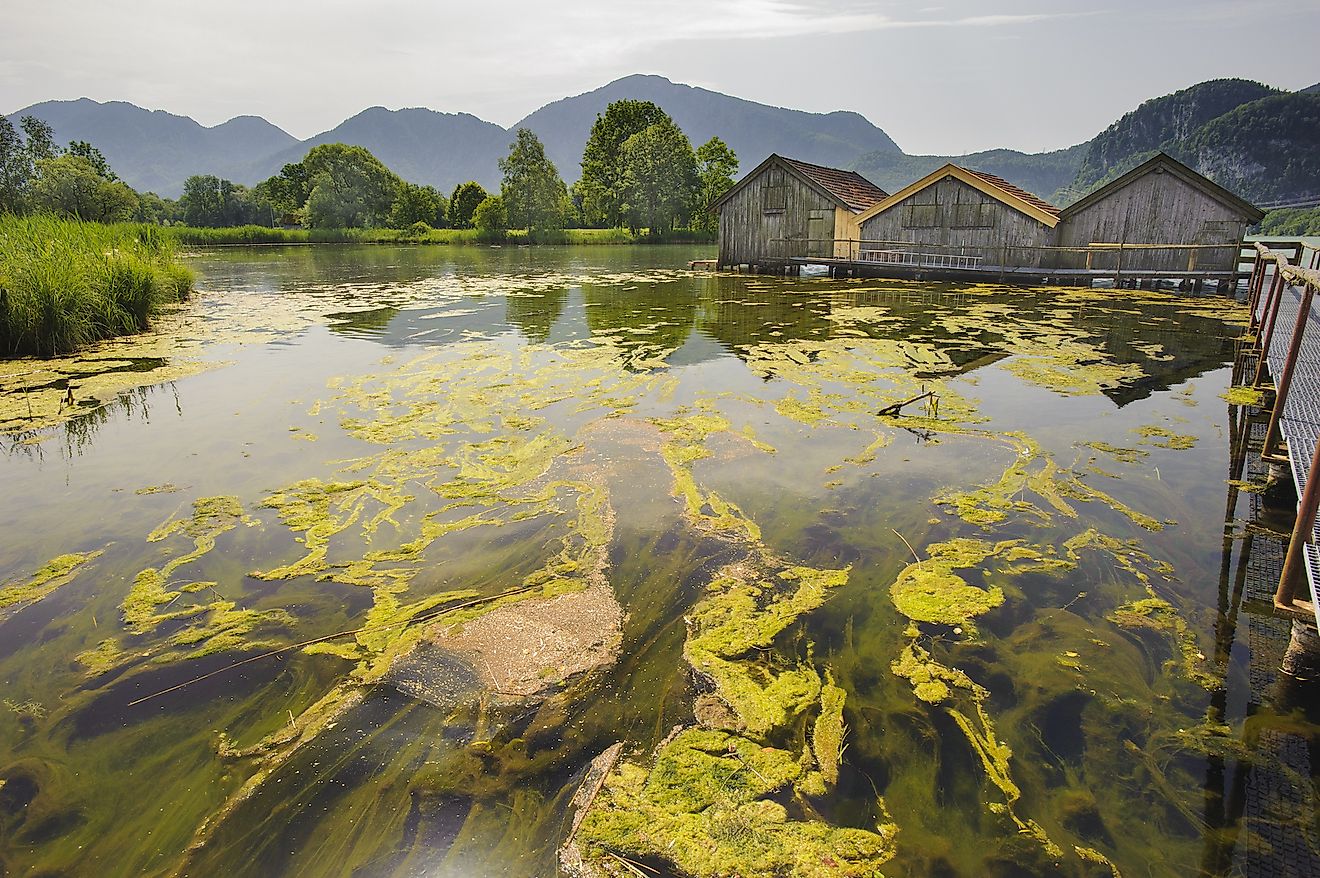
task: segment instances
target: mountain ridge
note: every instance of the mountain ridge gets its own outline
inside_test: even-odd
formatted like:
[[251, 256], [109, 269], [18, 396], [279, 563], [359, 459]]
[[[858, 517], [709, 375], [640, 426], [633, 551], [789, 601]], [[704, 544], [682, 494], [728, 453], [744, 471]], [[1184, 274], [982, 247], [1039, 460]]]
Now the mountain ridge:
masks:
[[[955, 156], [905, 154], [887, 133], [860, 114], [845, 110], [817, 113], [759, 103], [648, 74], [632, 74], [586, 92], [546, 103], [508, 129], [466, 112], [445, 112], [423, 107], [370, 107], [303, 141], [259, 116], [242, 115], [210, 127], [164, 110], [148, 110], [123, 101], [47, 101], [15, 112], [10, 119], [31, 113], [53, 124], [57, 141], [86, 140], [100, 148], [120, 176], [135, 188], [176, 198], [189, 174], [211, 174], [252, 186], [318, 144], [340, 142], [366, 147], [403, 178], [447, 191], [471, 178], [493, 191], [499, 184], [498, 159], [506, 153], [517, 127], [535, 131], [567, 183], [578, 179], [582, 148], [597, 117], [613, 99], [653, 100], [672, 116], [696, 146], [717, 135], [738, 153], [744, 173], [773, 152], [817, 164], [856, 170], [891, 192], [950, 161], [995, 174], [1044, 198], [1064, 205], [1162, 149], [1250, 199], [1284, 199], [1300, 188], [1315, 188], [1320, 140], [1320, 83], [1292, 93], [1244, 79], [1209, 80], [1144, 102], [1086, 141], [1068, 148], [1037, 153], [996, 148]], [[1268, 130], [1273, 143], [1263, 143], [1253, 132]]]

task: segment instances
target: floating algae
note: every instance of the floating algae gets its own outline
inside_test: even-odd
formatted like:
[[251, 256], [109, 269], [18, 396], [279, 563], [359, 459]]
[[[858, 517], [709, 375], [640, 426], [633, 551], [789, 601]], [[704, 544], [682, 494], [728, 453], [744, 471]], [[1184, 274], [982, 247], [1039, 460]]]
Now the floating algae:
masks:
[[1115, 624], [1126, 629], [1147, 629], [1167, 634], [1172, 639], [1176, 654], [1171, 661], [1187, 679], [1207, 689], [1213, 689], [1222, 685], [1222, 680], [1204, 669], [1205, 656], [1199, 649], [1195, 635], [1189, 628], [1185, 620], [1169, 602], [1160, 598], [1151, 591], [1148, 598], [1128, 602], [1119, 607], [1106, 617]]
[[19, 606], [34, 603], [41, 600], [72, 580], [84, 566], [101, 555], [104, 549], [90, 552], [65, 554], [55, 557], [42, 566], [25, 581], [6, 584], [0, 587], [0, 621]]
[[1264, 401], [1264, 392], [1254, 387], [1248, 386], [1233, 386], [1219, 396], [1227, 401], [1229, 405], [1242, 407], [1261, 406]]
[[1096, 441], [1083, 443], [1084, 446], [1106, 454], [1123, 463], [1140, 463], [1149, 457], [1149, 452], [1141, 449], [1116, 446], [1106, 442]]
[[171, 519], [154, 530], [146, 539], [151, 542], [162, 541], [177, 535], [189, 536], [195, 545], [192, 550], [173, 558], [160, 569], [146, 568], [138, 574], [122, 605], [124, 622], [134, 634], [148, 633], [163, 621], [200, 614], [208, 608], [202, 604], [162, 614], [156, 612], [157, 608], [177, 600], [184, 591], [169, 589], [170, 576], [180, 567], [198, 559], [214, 549], [218, 537], [242, 524], [254, 527], [258, 522], [245, 514], [238, 498], [230, 496], [201, 497], [193, 502], [193, 514], [189, 517]]
[[1142, 436], [1141, 444], [1167, 449], [1184, 450], [1194, 447], [1197, 441], [1196, 436], [1180, 434], [1158, 425], [1147, 425], [1132, 430]]
[[988, 559], [1019, 545], [1017, 541], [994, 544], [979, 540], [959, 538], [927, 547], [928, 558], [908, 565], [899, 575], [890, 591], [891, 599], [900, 613], [915, 621], [965, 627], [970, 637], [975, 635], [974, 619], [1001, 604], [1004, 599], [1003, 591], [995, 586], [985, 589], [970, 585], [953, 571], [959, 569], [976, 568]]

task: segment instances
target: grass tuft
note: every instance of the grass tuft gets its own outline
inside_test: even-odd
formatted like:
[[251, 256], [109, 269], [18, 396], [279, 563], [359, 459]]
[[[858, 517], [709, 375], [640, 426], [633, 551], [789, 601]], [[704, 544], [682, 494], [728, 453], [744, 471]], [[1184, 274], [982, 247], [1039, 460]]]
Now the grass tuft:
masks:
[[174, 261], [174, 242], [155, 227], [131, 224], [101, 225], [43, 215], [0, 217], [0, 356], [32, 355], [53, 356], [73, 352], [95, 341], [145, 330], [162, 304], [183, 300], [193, 286], [193, 272]]

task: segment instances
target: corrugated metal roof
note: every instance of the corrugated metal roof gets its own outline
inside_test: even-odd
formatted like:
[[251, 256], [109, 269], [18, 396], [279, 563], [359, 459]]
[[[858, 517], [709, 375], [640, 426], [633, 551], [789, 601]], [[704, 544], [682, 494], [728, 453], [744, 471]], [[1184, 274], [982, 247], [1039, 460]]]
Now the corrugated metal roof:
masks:
[[887, 193], [856, 172], [816, 165], [793, 159], [781, 157], [783, 161], [797, 170], [856, 211], [862, 211], [887, 197]]
[[1016, 198], [1029, 204], [1055, 217], [1059, 217], [1060, 209], [998, 176], [973, 169], [960, 166], [962, 170], [975, 176], [990, 185], [1002, 190]]

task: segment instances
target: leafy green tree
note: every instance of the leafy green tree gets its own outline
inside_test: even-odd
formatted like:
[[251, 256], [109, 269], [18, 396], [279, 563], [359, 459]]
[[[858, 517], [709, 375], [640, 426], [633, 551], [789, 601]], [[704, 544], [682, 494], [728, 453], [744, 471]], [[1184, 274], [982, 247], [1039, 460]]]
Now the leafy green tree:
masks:
[[669, 231], [688, 221], [697, 194], [699, 183], [695, 153], [688, 139], [672, 120], [667, 118], [626, 139], [621, 150], [622, 186], [625, 216], [633, 230], [644, 226], [654, 232]]
[[508, 155], [499, 162], [503, 177], [501, 195], [509, 226], [527, 229], [561, 229], [564, 223], [563, 201], [567, 194], [566, 187], [553, 163], [547, 158], [543, 145], [533, 132], [525, 128], [519, 128]]
[[472, 224], [474, 211], [490, 194], [474, 181], [469, 181], [456, 187], [449, 201], [448, 220], [451, 228], [470, 228]]
[[100, 222], [113, 222], [133, 218], [138, 206], [137, 194], [124, 183], [107, 179], [99, 174], [91, 161], [83, 156], [66, 154], [37, 161], [37, 174], [32, 186], [31, 201], [33, 207], [89, 221]]
[[133, 218], [135, 222], [158, 225], [167, 225], [183, 221], [183, 215], [178, 202], [174, 200], [163, 198], [153, 192], [140, 192], [138, 196], [138, 205]]
[[474, 209], [472, 219], [473, 226], [477, 229], [480, 238], [484, 240], [497, 240], [503, 238], [508, 226], [508, 219], [505, 205], [501, 196], [488, 196]]
[[29, 207], [28, 201], [37, 172], [37, 162], [55, 157], [59, 152], [53, 141], [53, 131], [47, 123], [32, 116], [21, 117], [18, 130], [7, 117], [0, 116], [0, 212], [21, 213]]
[[719, 137], [713, 137], [696, 149], [698, 185], [697, 209], [693, 225], [704, 231], [716, 231], [719, 220], [712, 210], [713, 204], [734, 185], [733, 177], [737, 173], [739, 162], [734, 152]]
[[400, 180], [364, 147], [336, 143], [314, 146], [300, 162], [286, 164], [278, 175], [265, 181], [257, 187], [259, 197], [268, 199], [281, 214], [294, 215], [305, 210], [307, 225], [325, 228], [350, 228], [383, 225], [388, 218]]
[[70, 141], [66, 154], [85, 158], [90, 162], [98, 175], [112, 182], [116, 182], [120, 179], [110, 167], [104, 155], [95, 147], [87, 141]]
[[621, 227], [625, 218], [624, 172], [622, 164], [623, 145], [629, 138], [662, 121], [671, 121], [660, 107], [649, 101], [623, 100], [612, 102], [594, 123], [583, 153], [581, 178], [575, 186], [575, 193], [580, 199], [584, 218], [588, 224], [610, 227]]
[[417, 223], [423, 223], [432, 228], [443, 228], [446, 222], [448, 203], [442, 194], [433, 187], [413, 184], [405, 181], [400, 181], [389, 217], [388, 224], [391, 228], [402, 229], [410, 228]]
[[177, 203], [183, 219], [188, 225], [204, 227], [226, 227], [253, 224], [269, 224], [273, 222], [275, 211], [271, 203], [246, 187], [212, 175], [193, 175], [185, 181], [183, 194]]

